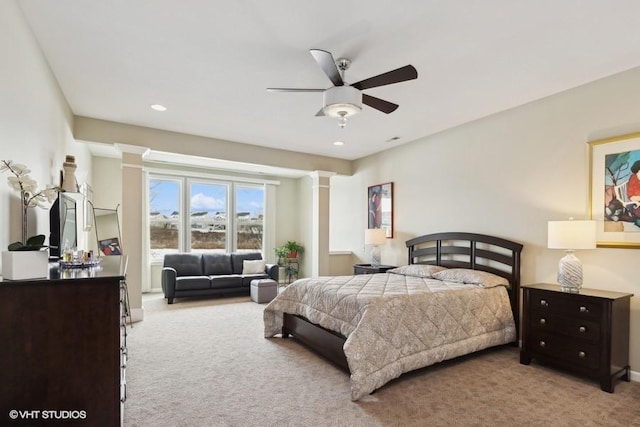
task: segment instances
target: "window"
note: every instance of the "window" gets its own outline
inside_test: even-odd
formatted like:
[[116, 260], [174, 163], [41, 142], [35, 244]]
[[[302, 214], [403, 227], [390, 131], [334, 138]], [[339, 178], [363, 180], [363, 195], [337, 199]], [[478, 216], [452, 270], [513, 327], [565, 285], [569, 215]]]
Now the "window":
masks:
[[149, 221], [150, 251], [151, 259], [161, 259], [166, 253], [185, 252], [211, 252], [262, 251], [265, 243], [263, 235], [265, 220], [265, 208], [266, 188], [265, 184], [260, 184], [185, 177], [175, 178], [152, 174], [149, 177]]
[[149, 179], [149, 228], [150, 250], [151, 258], [161, 259], [165, 254], [179, 252], [180, 248], [181, 214], [180, 206], [181, 184], [180, 180], [166, 179]]
[[236, 185], [235, 201], [236, 235], [237, 238], [236, 247], [238, 251], [249, 251], [262, 250], [263, 246], [264, 210], [264, 204], [265, 194], [264, 187], [248, 186]]
[[204, 252], [227, 252], [228, 208], [228, 185], [214, 184], [209, 184], [202, 182], [192, 182], [190, 185], [189, 206], [190, 238], [190, 245], [191, 251]]

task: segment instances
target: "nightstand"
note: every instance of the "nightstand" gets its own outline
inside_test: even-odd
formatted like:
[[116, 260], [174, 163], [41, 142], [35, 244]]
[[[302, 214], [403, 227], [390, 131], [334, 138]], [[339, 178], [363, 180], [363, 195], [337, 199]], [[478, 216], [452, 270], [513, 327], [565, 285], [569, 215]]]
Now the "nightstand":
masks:
[[630, 382], [629, 350], [630, 302], [631, 294], [582, 288], [578, 294], [562, 292], [558, 285], [546, 284], [523, 285], [523, 316], [522, 347], [520, 355], [520, 363], [527, 365], [534, 359], [599, 381], [602, 390], [613, 393], [614, 389], [614, 379], [618, 377]]
[[372, 266], [371, 264], [356, 264], [353, 266], [354, 270], [354, 275], [365, 274], [384, 273], [388, 270], [395, 268], [395, 266], [387, 265]]

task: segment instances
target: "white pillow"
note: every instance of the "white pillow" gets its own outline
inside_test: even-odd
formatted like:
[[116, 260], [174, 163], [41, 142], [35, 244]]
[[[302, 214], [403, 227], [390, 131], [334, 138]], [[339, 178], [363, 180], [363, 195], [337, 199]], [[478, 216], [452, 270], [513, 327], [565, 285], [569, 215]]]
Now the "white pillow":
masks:
[[243, 260], [243, 270], [242, 274], [258, 274], [265, 273], [265, 260]]
[[457, 268], [453, 268], [451, 269], [447, 269], [433, 274], [433, 277], [439, 280], [459, 283], [472, 284], [478, 285], [484, 287], [504, 286], [509, 288], [509, 283], [507, 279], [485, 271]]
[[434, 276], [432, 275], [447, 268], [435, 265], [419, 264], [414, 264], [410, 265], [402, 266], [386, 271], [389, 273], [400, 274], [400, 275], [430, 278]]

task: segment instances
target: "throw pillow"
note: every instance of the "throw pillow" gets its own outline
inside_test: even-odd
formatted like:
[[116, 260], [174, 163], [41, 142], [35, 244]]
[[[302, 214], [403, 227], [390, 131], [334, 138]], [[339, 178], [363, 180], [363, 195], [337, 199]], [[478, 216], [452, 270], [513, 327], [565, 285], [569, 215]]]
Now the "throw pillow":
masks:
[[399, 274], [401, 275], [421, 277], [430, 278], [434, 276], [432, 275], [447, 268], [435, 265], [415, 264], [410, 265], [402, 266], [386, 271], [389, 273]]
[[243, 260], [243, 274], [260, 274], [265, 272], [265, 264], [264, 260]]
[[458, 268], [453, 268], [438, 272], [433, 274], [433, 277], [440, 280], [459, 283], [474, 284], [484, 287], [504, 286], [509, 287], [509, 282], [504, 278], [491, 273], [479, 270], [475, 270]]

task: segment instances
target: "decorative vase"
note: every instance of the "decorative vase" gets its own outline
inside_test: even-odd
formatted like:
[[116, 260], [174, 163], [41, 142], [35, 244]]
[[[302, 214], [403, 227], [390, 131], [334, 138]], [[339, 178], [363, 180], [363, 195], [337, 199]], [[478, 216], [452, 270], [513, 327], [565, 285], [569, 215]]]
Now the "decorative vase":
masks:
[[21, 280], [41, 278], [46, 278], [48, 274], [48, 251], [43, 250], [39, 251], [2, 251], [2, 276], [3, 280]]
[[77, 167], [75, 163], [75, 156], [67, 155], [63, 164], [64, 173], [62, 185], [61, 187], [63, 191], [68, 192], [78, 192], [78, 188], [77, 183], [75, 176], [75, 171]]

